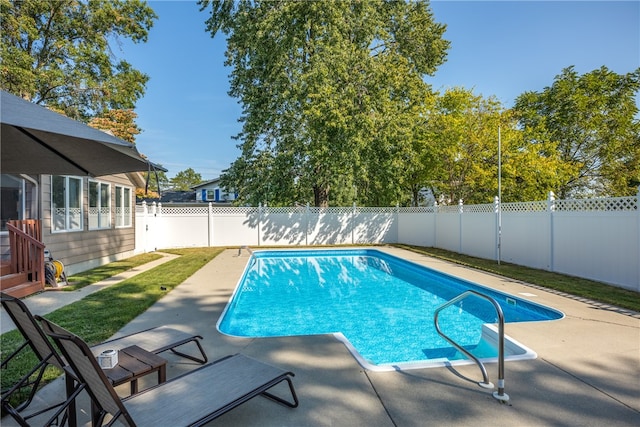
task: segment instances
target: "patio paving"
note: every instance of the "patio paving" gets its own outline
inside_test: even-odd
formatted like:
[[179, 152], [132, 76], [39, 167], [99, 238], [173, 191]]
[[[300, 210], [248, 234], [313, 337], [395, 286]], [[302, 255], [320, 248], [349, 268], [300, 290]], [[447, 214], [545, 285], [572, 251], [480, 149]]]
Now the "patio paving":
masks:
[[[212, 426], [462, 426], [470, 425], [519, 426], [640, 426], [640, 314], [597, 303], [570, 297], [396, 248], [379, 249], [450, 274], [559, 309], [565, 313], [565, 319], [555, 321], [506, 325], [506, 334], [537, 352], [539, 357], [534, 360], [506, 362], [505, 367], [505, 391], [511, 398], [507, 405], [492, 398], [491, 392], [475, 385], [481, 376], [476, 365], [411, 370], [400, 372], [376, 372], [363, 370], [344, 345], [330, 335], [250, 339], [229, 337], [219, 333], [215, 325], [238, 281], [249, 257], [247, 251], [226, 250], [120, 331], [119, 335], [163, 324], [203, 335], [203, 345], [211, 360], [233, 353], [241, 352], [295, 372], [294, 383], [301, 403], [297, 409], [285, 408], [266, 399], [256, 398], [208, 424]], [[193, 364], [169, 355], [168, 378], [193, 368]], [[59, 380], [45, 387], [37, 396], [45, 402], [63, 391], [63, 382]], [[87, 426], [89, 407], [86, 397], [80, 400], [82, 422]], [[495, 383], [497, 379], [497, 364], [486, 364], [490, 379]], [[6, 417], [2, 419], [2, 426], [17, 425]]]

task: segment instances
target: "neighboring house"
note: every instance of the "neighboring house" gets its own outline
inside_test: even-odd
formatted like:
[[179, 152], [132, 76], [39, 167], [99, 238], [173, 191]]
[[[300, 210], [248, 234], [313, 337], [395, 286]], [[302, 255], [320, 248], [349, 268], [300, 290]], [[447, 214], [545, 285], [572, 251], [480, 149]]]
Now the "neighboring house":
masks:
[[233, 190], [229, 191], [220, 186], [221, 181], [220, 177], [215, 179], [205, 182], [196, 186], [192, 187], [195, 191], [196, 201], [203, 202], [216, 202], [221, 203], [234, 201], [239, 196]]
[[126, 173], [95, 178], [67, 175], [24, 175], [0, 174], [1, 206], [0, 244], [2, 259], [9, 259], [9, 245], [6, 224], [7, 220], [41, 219], [42, 241], [53, 257], [63, 262], [68, 275], [131, 256], [135, 248], [135, 187], [140, 185], [140, 175], [136, 173]]

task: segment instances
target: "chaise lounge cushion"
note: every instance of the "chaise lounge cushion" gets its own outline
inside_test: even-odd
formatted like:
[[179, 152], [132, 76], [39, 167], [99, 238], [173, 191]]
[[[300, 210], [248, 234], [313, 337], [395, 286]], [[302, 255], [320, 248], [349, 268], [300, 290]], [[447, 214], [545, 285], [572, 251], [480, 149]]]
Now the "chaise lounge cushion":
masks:
[[[267, 390], [283, 380], [285, 376], [293, 374], [241, 354], [237, 354], [217, 362], [200, 368], [168, 382], [164, 386], [152, 388], [123, 400], [124, 405], [138, 426], [150, 426], [169, 425], [173, 426], [186, 425], [203, 420], [211, 420]], [[297, 398], [295, 402], [288, 406], [297, 407]]]

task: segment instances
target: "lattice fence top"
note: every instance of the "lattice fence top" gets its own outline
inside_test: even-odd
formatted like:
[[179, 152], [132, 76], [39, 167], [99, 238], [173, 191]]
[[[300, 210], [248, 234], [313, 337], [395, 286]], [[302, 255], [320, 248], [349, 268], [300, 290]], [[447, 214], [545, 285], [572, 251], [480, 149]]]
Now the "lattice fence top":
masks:
[[310, 214], [340, 214], [363, 213], [392, 213], [397, 211], [397, 208], [393, 207], [329, 207], [325, 208], [319, 207], [314, 207], [298, 206], [296, 207], [271, 207], [251, 208], [257, 210], [259, 209], [261, 213], [266, 215], [273, 214], [306, 214], [307, 212]]
[[[382, 207], [378, 208], [372, 207], [356, 207], [355, 210], [356, 213], [382, 213], [386, 214], [395, 213], [399, 210], [395, 207]], [[352, 212], [355, 208], [351, 208]]]
[[225, 215], [251, 215], [257, 213], [259, 209], [258, 207], [212, 207], [212, 214]]
[[630, 197], [606, 198], [578, 199], [574, 200], [569, 199], [565, 200], [559, 200], [555, 201], [555, 210], [558, 211], [638, 211], [638, 196], [632, 196]]
[[446, 205], [442, 206], [438, 206], [437, 212], [440, 213], [459, 213], [460, 211], [460, 206], [458, 205]]
[[[319, 207], [309, 207], [309, 213], [314, 214], [337, 214], [354, 213], [354, 207], [329, 207], [325, 208]], [[383, 209], [385, 208], [380, 208]]]
[[434, 213], [436, 209], [434, 206], [428, 206], [426, 207], [399, 207], [398, 210], [399, 213]]
[[[376, 214], [407, 213], [488, 213], [497, 212], [497, 204], [490, 203], [488, 204], [466, 205], [449, 205], [418, 207], [335, 207], [324, 208], [303, 206], [287, 207], [231, 207], [211, 206], [207, 204], [200, 206], [166, 206], [152, 204], [147, 206], [148, 213], [166, 215], [206, 215], [210, 212], [214, 215], [239, 215], [302, 214], [353, 214], [372, 213]], [[501, 208], [502, 212], [543, 212], [551, 210], [558, 211], [639, 211], [639, 196], [628, 196], [630, 197], [553, 200], [509, 203], [502, 203]], [[136, 205], [136, 212], [142, 213], [145, 205]]]
[[548, 210], [548, 201], [533, 201], [531, 202], [525, 202], [503, 203], [501, 207], [502, 212], [543, 212]]
[[293, 207], [264, 207], [260, 210], [265, 214], [303, 214], [307, 211], [305, 206], [295, 206]]
[[208, 206], [198, 207], [193, 206], [177, 207], [173, 206], [171, 207], [163, 207], [159, 210], [162, 215], [208, 215]]
[[494, 204], [479, 204], [475, 205], [464, 205], [462, 210], [466, 213], [494, 213], [496, 210], [496, 205]]

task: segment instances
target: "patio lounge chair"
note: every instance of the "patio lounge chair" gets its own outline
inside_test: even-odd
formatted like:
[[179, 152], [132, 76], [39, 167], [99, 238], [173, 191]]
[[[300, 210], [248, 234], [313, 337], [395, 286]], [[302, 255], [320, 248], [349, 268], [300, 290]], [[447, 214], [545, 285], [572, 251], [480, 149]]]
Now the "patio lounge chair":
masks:
[[[42, 322], [44, 330], [55, 342], [73, 370], [74, 374], [86, 388], [92, 400], [92, 425], [102, 426], [107, 414], [112, 416], [106, 425], [111, 425], [116, 419], [127, 426], [201, 426], [258, 395], [262, 395], [288, 407], [294, 408], [298, 406], [298, 400], [291, 379], [295, 374], [269, 365], [241, 354], [229, 356], [123, 399], [119, 397], [97, 362], [93, 354], [84, 341], [57, 325], [42, 318], [36, 317]], [[269, 392], [270, 389], [283, 381], [287, 381], [293, 401], [287, 401]]]
[[[20, 347], [2, 361], [0, 366], [4, 370], [9, 364], [23, 349], [30, 347], [39, 361], [33, 368], [11, 387], [2, 390], [1, 404], [3, 413], [10, 415], [22, 426], [28, 426], [27, 420], [58, 407], [58, 409], [48, 421], [53, 422], [74, 401], [71, 397], [75, 398], [74, 389], [74, 378], [66, 376], [67, 400], [56, 403], [41, 410], [28, 415], [20, 414], [33, 400], [46, 368], [50, 365], [54, 366], [63, 371], [65, 363], [59, 355], [22, 301], [6, 294], [0, 292], [0, 297], [2, 305], [12, 319], [25, 340]], [[15, 393], [28, 387], [29, 393], [25, 401], [14, 408], [9, 401]]]
[[[1, 362], [1, 367], [6, 368], [11, 360], [24, 349], [30, 347], [39, 361], [34, 368], [15, 384], [6, 390], [2, 390], [2, 411], [7, 413], [23, 425], [27, 425], [26, 420], [56, 407], [73, 406], [73, 401], [64, 401], [32, 414], [26, 415], [22, 414], [32, 401], [47, 366], [52, 365], [62, 370], [66, 364], [52, 345], [27, 307], [20, 299], [1, 293], [0, 298], [2, 305], [7, 312], [22, 335], [25, 341], [17, 350]], [[119, 350], [134, 344], [150, 352], [158, 354], [169, 350], [178, 355], [202, 364], [206, 363], [208, 359], [199, 341], [202, 337], [198, 335], [193, 335], [180, 330], [166, 327], [157, 327], [104, 342], [92, 348], [92, 353], [96, 355], [106, 348]], [[26, 400], [16, 407], [11, 406], [10, 399], [17, 391], [29, 387], [29, 394]], [[196, 344], [199, 355], [194, 356], [176, 349], [191, 342]], [[67, 397], [71, 396], [74, 391], [74, 385], [73, 378], [67, 377]]]

